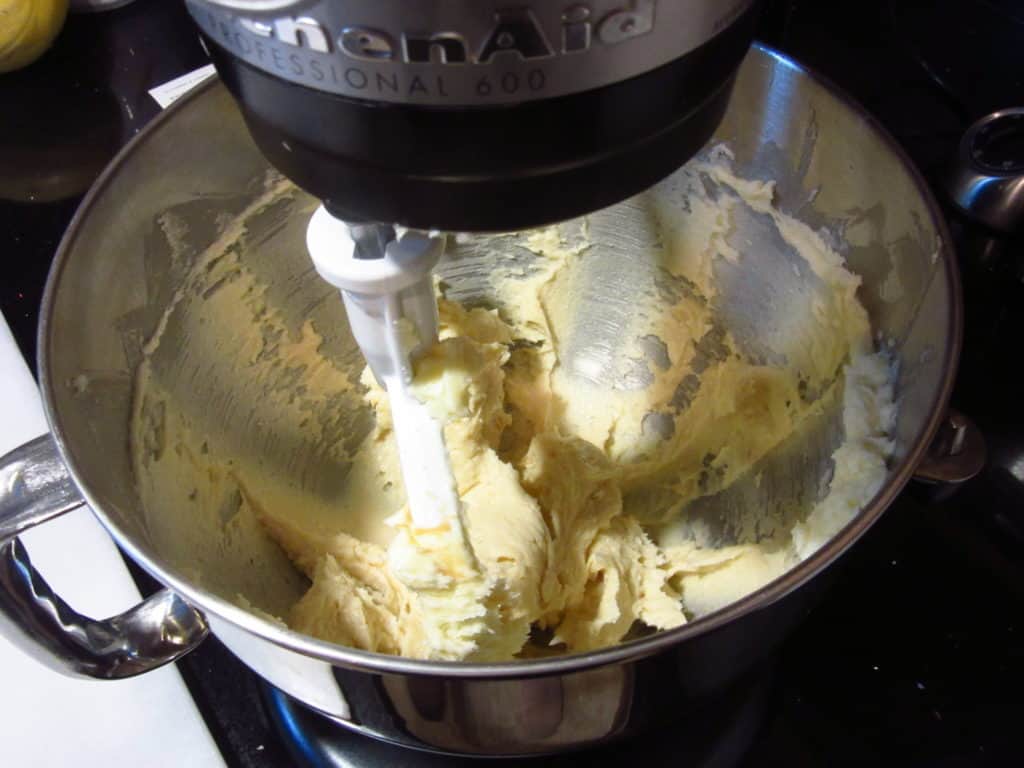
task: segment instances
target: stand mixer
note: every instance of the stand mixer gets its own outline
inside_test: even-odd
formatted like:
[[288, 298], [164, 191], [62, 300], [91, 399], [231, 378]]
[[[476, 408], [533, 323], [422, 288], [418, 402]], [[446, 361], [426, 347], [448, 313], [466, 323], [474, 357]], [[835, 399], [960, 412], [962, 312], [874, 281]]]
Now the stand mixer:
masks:
[[[431, 273], [444, 251], [444, 232], [512, 231], [557, 222], [602, 208], [642, 191], [683, 164], [709, 139], [724, 113], [736, 70], [752, 39], [757, 3], [752, 0], [606, 0], [509, 5], [503, 0], [386, 0], [187, 0], [220, 76], [238, 101], [255, 142], [273, 165], [323, 202], [309, 223], [307, 246], [319, 274], [341, 290], [355, 339], [390, 401], [412, 516], [418, 528], [432, 528], [457, 511], [457, 498], [446, 466], [442, 430], [407, 389], [416, 355], [436, 342], [438, 315]], [[396, 236], [395, 224], [410, 229]]]
[[[871, 330], [899, 364], [897, 446], [883, 488], [821, 549], [759, 589], [685, 624], [589, 649], [596, 642], [534, 658], [509, 651], [489, 660], [401, 650], [399, 635], [356, 644], [298, 621], [281, 623], [315, 585], [269, 534], [270, 514], [289, 527], [305, 516], [315, 546], [318, 521], [374, 548], [355, 587], [394, 573], [386, 550], [398, 539], [383, 527], [360, 539], [365, 516], [376, 527], [386, 515], [408, 517], [395, 441], [373, 417], [384, 393], [360, 387], [368, 372], [334, 288], [318, 278], [303, 251], [308, 219], [322, 201], [267, 173], [267, 164], [222, 82], [211, 82], [156, 121], [126, 150], [89, 195], [58, 251], [39, 315], [40, 381], [53, 437], [44, 436], [0, 463], [10, 479], [2, 496], [7, 537], [86, 502], [131, 558], [169, 589], [109, 622], [77, 615], [44, 585], [16, 542], [6, 547], [5, 631], [62, 670], [105, 677], [148, 670], [191, 649], [208, 630], [266, 681], [344, 727], [413, 747], [474, 754], [529, 755], [600, 745], [670, 723], [673, 746], [683, 743], [720, 692], [733, 690], [776, 649], [826, 591], [829, 566], [877, 520], [925, 456], [949, 398], [960, 339], [960, 303], [952, 241], [933, 199], [896, 144], [853, 102], [784, 54], [757, 46], [744, 58], [726, 117], [715, 134], [734, 161], [710, 164], [743, 180], [776, 179], [778, 197], [760, 196], [766, 216], [745, 215], [671, 251], [715, 267], [713, 320], [766, 345], [720, 361], [721, 382], [734, 383], [733, 366], [762, 367], [759, 356], [804, 351], [806, 283], [814, 281], [774, 224], [793, 210], [797, 224], [830, 233], [861, 211], [883, 212], [887, 226], [862, 228], [848, 263], [872, 319]], [[418, 378], [444, 352], [481, 329], [485, 313], [505, 323], [528, 319], [515, 299], [544, 301], [559, 315], [539, 346], [518, 329], [492, 349], [492, 383], [518, 369], [499, 359], [506, 353], [612, 376], [597, 382], [599, 396], [640, 367], [596, 368], [590, 362], [645, 360], [650, 373], [672, 383], [647, 332], [676, 319], [643, 303], [655, 296], [665, 308], [707, 296], [651, 293], [661, 265], [658, 233], [687, 229], [682, 194], [708, 197], [701, 157], [643, 194], [542, 233], [448, 238], [441, 326], [446, 337], [416, 364]], [[765, 468], [683, 517], [719, 526], [722, 546], [761, 547], [755, 537], [724, 536], [736, 510], [758, 523], [764, 509], [793, 512], [780, 520], [786, 535], [824, 484], [838, 431], [826, 417], [811, 459], [801, 434]], [[509, 482], [463, 500], [469, 515], [509, 509], [489, 540], [487, 575], [512, 571], [498, 560], [528, 534], [530, 495], [513, 461], [503, 462], [492, 431], [488, 466], [473, 459], [480, 454], [450, 452], [460, 476], [503, 466]], [[568, 254], [554, 291], [519, 290], [520, 261], [502, 261], [503, 245], [552, 263], [545, 242], [574, 249], [584, 220], [589, 248]], [[537, 574], [566, 572], [562, 564], [586, 549], [564, 538], [560, 551], [523, 561], [517, 594], [533, 597]], [[387, 462], [364, 452], [373, 496], [339, 505], [352, 486], [345, 461], [364, 447], [387, 449]], [[392, 243], [388, 228], [350, 231], [343, 219], [326, 214], [338, 230], [336, 250]], [[486, 605], [532, 621], [550, 602], [522, 606], [503, 591]], [[562, 463], [550, 463], [532, 488], [539, 493], [572, 482]], [[246, 690], [202, 659], [197, 674], [243, 700]], [[362, 224], [412, 222], [412, 232], [394, 227], [396, 237], [430, 237], [436, 222], [367, 218]], [[726, 235], [752, 257], [731, 261], [704, 244]], [[562, 402], [600, 407], [600, 398], [568, 398], [584, 388], [565, 378]], [[327, 581], [321, 594], [338, 604], [361, 595]], [[588, 586], [608, 584], [597, 569], [579, 573], [588, 582], [570, 598], [579, 606]], [[549, 199], [592, 192], [587, 186], [550, 187]], [[539, 502], [532, 512], [542, 544], [550, 541]], [[529, 654], [550, 644], [523, 628]], [[493, 386], [491, 402], [504, 409], [510, 391]], [[699, 478], [707, 453], [695, 451], [690, 476]], [[644, 559], [632, 556], [616, 572], [634, 574]], [[385, 618], [405, 630], [398, 601]], [[531, 390], [521, 387], [511, 405], [530, 405]], [[528, 493], [516, 507], [506, 505], [517, 485]], [[448, 309], [474, 314], [455, 326]], [[182, 446], [155, 456], [146, 446]], [[745, 409], [729, 419], [744, 431]], [[154, 396], [148, 408], [135, 383]], [[636, 605], [620, 603], [628, 621]], [[420, 205], [446, 203], [439, 194]], [[674, 431], [692, 436], [691, 422]]]

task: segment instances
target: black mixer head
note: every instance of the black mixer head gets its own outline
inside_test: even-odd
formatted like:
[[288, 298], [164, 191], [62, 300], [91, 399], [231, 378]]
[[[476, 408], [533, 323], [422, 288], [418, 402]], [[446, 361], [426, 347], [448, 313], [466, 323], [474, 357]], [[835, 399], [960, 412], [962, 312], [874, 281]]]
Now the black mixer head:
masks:
[[272, 164], [345, 220], [394, 222], [417, 228], [456, 231], [509, 231], [559, 221], [609, 205], [645, 189], [683, 164], [710, 138], [725, 111], [735, 73], [751, 41], [758, 3], [753, 0], [607, 0], [584, 3], [534, 1], [532, 8], [495, 0], [377, 0], [373, 1], [188, 0], [219, 73], [240, 104], [253, 138]]

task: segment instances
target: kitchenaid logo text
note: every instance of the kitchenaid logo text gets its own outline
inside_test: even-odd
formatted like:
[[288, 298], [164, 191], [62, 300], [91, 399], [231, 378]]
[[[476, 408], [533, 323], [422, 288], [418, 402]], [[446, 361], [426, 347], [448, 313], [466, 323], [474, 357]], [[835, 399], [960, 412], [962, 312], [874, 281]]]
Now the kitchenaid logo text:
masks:
[[206, 0], [188, 0], [190, 12], [209, 37], [241, 60], [284, 80], [341, 95], [386, 102], [452, 105], [514, 103], [577, 93], [609, 85], [660, 67], [705, 44], [753, 4], [753, 0], [695, 0], [685, 3], [659, 3], [655, 0], [588, 0], [556, 6], [513, 7], [513, 2], [475, 18], [452, 17], [451, 25], [441, 21], [433, 28], [393, 26], [381, 19], [359, 24], [336, 23], [319, 14], [320, 4], [304, 5], [304, 10], [272, 16], [247, 14]]
[[288, 17], [267, 21], [239, 18], [238, 23], [255, 37], [275, 39], [287, 45], [322, 53], [330, 53], [336, 49], [352, 60], [374, 62], [434, 63], [451, 65], [488, 64], [498, 53], [513, 53], [526, 60], [583, 52], [590, 49], [595, 38], [603, 44], [612, 45], [649, 33], [654, 26], [655, 0], [633, 0], [630, 5], [610, 11], [597, 20], [588, 4], [578, 3], [565, 9], [561, 17], [561, 38], [556, 47], [551, 44], [532, 12], [524, 7], [496, 11], [494, 25], [476, 46], [457, 31], [401, 33], [397, 38], [383, 30], [362, 26], [348, 26], [334, 39], [319, 21], [311, 17]]

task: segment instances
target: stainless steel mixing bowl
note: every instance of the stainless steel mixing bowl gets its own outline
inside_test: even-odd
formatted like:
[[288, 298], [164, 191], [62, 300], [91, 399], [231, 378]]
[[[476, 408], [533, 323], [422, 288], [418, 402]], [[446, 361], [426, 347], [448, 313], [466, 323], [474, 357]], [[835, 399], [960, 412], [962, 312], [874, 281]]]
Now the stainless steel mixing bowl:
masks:
[[[863, 283], [860, 295], [881, 340], [899, 361], [897, 440], [888, 480], [872, 502], [825, 547], [779, 580], [711, 615], [676, 629], [592, 653], [500, 664], [439, 663], [376, 655], [302, 636], [235, 604], [234, 562], [204, 573], [145, 517], [132, 475], [128, 435], [133, 370], [186, 266], [257, 193], [268, 171], [225, 90], [215, 81], [172, 107], [127, 147], [92, 189], [62, 242], [44, 298], [39, 367], [51, 434], [7, 455], [0, 468], [0, 628], [41, 660], [68, 674], [112, 678], [141, 673], [190, 651], [210, 630], [252, 669], [290, 695], [350, 728], [406, 745], [457, 753], [524, 756], [592, 745], [704, 707], [774, 650], [823, 591], [823, 571], [877, 519], [916, 470], [933, 479], [963, 479], [979, 455], [972, 437], [950, 441], [944, 456], [929, 456], [929, 448], [944, 422], [960, 343], [961, 306], [955, 261], [942, 217], [921, 177], [875, 121], [816, 75], [771, 50], [754, 48], [740, 72], [730, 110], [716, 137], [732, 150], [741, 176], [778, 180], [778, 206], [833, 239]], [[104, 622], [80, 617], [49, 591], [15, 537], [18, 532], [86, 502], [128, 555], [168, 587], [138, 608]], [[326, 342], [337, 357], [358, 365], [339, 300], [314, 275], [303, 248], [303, 197], [251, 226], [247, 264], [271, 286], [270, 300], [295, 324], [311, 316], [319, 329], [338, 329]], [[569, 354], [614, 357], [615, 314], [627, 311], [651, 275], [641, 260], [621, 268], [630, 251], [621, 234], [645, 237], [647, 196], [593, 216], [593, 300], [580, 309], [581, 340]], [[733, 287], [724, 294], [720, 312], [752, 354], [770, 354], [777, 312], [794, 311], [785, 301], [788, 252], [757, 217], [749, 217], [744, 235], [761, 245], [759, 259], [744, 259], [743, 271], [718, 276]], [[692, 509], [729, 536], [728, 514], [758, 506], [767, 516], [810, 496], [819, 484], [837, 437], [834, 425], [787, 446], [762, 467], [768, 482], [737, 487]], [[207, 363], [209, 376], [183, 376], [172, 355], [157, 366], [169, 386], [194, 386], [189, 406], [238, 441], [271, 452], [252, 425], [259, 420], [259, 401], [243, 416], [228, 415], [217, 395], [228, 360]], [[458, 248], [446, 274], [457, 296], [472, 297], [487, 266], [472, 241]], [[155, 222], [170, 210], [186, 226], [173, 255]], [[316, 458], [300, 443], [283, 460]]]

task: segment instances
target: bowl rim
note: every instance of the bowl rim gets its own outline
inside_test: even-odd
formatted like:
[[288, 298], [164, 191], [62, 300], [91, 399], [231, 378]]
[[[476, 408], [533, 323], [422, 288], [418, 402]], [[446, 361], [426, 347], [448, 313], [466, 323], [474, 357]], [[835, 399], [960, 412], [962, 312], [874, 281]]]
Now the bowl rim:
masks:
[[200, 610], [279, 647], [344, 668], [373, 673], [484, 679], [510, 679], [562, 674], [635, 661], [664, 652], [699, 635], [709, 633], [755, 611], [763, 610], [801, 587], [834, 562], [868, 530], [909, 481], [943, 422], [953, 386], [962, 344], [962, 299], [959, 274], [947, 222], [925, 179], [899, 143], [875, 117], [830, 80], [771, 47], [755, 41], [747, 56], [761, 58], [809, 79], [832, 94], [871, 129], [901, 163], [925, 203], [939, 239], [937, 256], [945, 267], [950, 311], [947, 318], [949, 343], [945, 351], [940, 384], [924, 428], [874, 498], [842, 530], [814, 554], [768, 584], [717, 611], [676, 628], [598, 650], [546, 658], [495, 663], [422, 660], [365, 651], [314, 638], [265, 619], [196, 586], [152, 556], [107, 514], [66, 440], [56, 400], [51, 358], [51, 329], [57, 291], [85, 221], [118, 174], [120, 167], [180, 112], [221, 86], [219, 77], [211, 77], [154, 118], [138, 135], [125, 145], [92, 186], [71, 221], [59, 245], [45, 285], [38, 335], [38, 369], [45, 413], [56, 446], [70, 474], [92, 511], [122, 550], [151, 575]]

